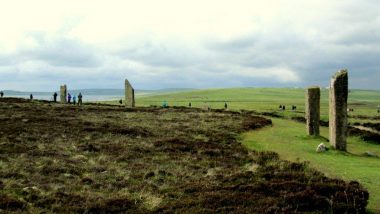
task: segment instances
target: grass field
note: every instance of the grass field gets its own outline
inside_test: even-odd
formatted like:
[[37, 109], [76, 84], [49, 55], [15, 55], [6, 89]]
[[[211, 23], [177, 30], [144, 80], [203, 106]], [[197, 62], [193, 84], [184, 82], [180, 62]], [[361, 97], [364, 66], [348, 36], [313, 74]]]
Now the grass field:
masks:
[[[348, 152], [329, 151], [320, 155], [315, 152], [316, 146], [327, 139], [327, 128], [321, 128], [322, 138], [313, 138], [306, 136], [305, 124], [287, 118], [304, 116], [304, 89], [243, 88], [239, 89], [222, 89], [200, 90], [136, 97], [136, 109], [127, 109], [121, 106], [87, 104], [81, 107], [15, 99], [1, 100], [0, 173], [0, 211], [59, 212], [170, 212], [225, 212], [233, 210], [243, 212], [272, 212], [311, 211], [343, 213], [361, 211], [366, 200], [365, 193], [353, 180], [359, 181], [370, 192], [369, 211], [375, 213], [379, 212], [380, 187], [380, 157], [366, 157], [362, 154], [367, 151], [380, 155], [380, 145], [371, 144], [358, 137], [349, 137]], [[379, 121], [376, 107], [380, 99], [378, 91], [353, 90], [349, 95], [349, 107], [355, 109], [350, 114], [350, 122], [370, 122], [375, 128]], [[231, 110], [254, 110], [258, 112], [274, 112], [282, 118], [271, 118], [273, 125], [257, 131], [247, 132], [250, 128], [263, 127], [263, 120], [248, 113], [241, 113], [225, 111], [205, 111], [195, 108], [158, 108], [146, 106], [161, 106], [163, 101], [168, 102], [169, 106], [187, 106], [190, 101], [193, 107], [223, 109], [225, 101]], [[322, 90], [322, 119], [327, 121], [327, 90]], [[308, 161], [312, 166], [279, 160], [277, 154], [282, 159], [293, 161]], [[286, 111], [278, 111], [279, 104], [288, 106]], [[297, 105], [297, 111], [288, 110], [291, 105]], [[325, 177], [314, 169], [321, 171], [330, 178]], [[329, 178], [343, 179], [346, 183], [341, 181]]]
[[[272, 118], [273, 126], [261, 129], [259, 131], [247, 133], [243, 135], [243, 144], [252, 149], [260, 151], [266, 151], [268, 150], [277, 152], [281, 158], [292, 161], [309, 161], [311, 166], [323, 172], [330, 177], [336, 177], [347, 180], [354, 180], [358, 181], [366, 187], [370, 193], [370, 201], [368, 208], [375, 213], [380, 212], [380, 158], [372, 157], [368, 157], [363, 155], [366, 151], [370, 151], [376, 154], [380, 155], [380, 145], [366, 143], [356, 137], [350, 137], [348, 140], [348, 153], [331, 150], [325, 153], [316, 153], [315, 150], [318, 144], [322, 142], [329, 146], [329, 143], [323, 138], [310, 137], [306, 135], [305, 125], [297, 122], [281, 119], [276, 119]], [[328, 136], [328, 128], [321, 127], [321, 136], [327, 138]]]
[[[305, 96], [305, 89], [297, 88], [233, 88], [229, 89], [218, 89], [196, 90], [177, 93], [167, 93], [151, 96], [137, 96], [136, 101], [136, 106], [148, 106], [152, 105], [161, 106], [165, 100], [171, 106], [188, 106], [190, 101], [193, 107], [204, 107], [209, 106], [216, 109], [224, 108], [224, 104], [227, 103], [229, 109], [238, 110], [242, 109], [249, 110], [254, 110], [262, 112], [267, 111], [277, 111], [280, 104], [284, 105], [290, 110], [292, 105], [297, 105], [297, 111], [304, 112]], [[380, 91], [370, 90], [351, 90], [349, 96], [348, 107], [354, 109], [354, 112], [348, 113], [353, 116], [361, 115], [372, 116], [380, 116], [377, 112], [377, 108], [380, 104]], [[328, 90], [321, 88], [321, 120], [328, 120]], [[304, 114], [290, 111], [285, 111], [281, 114], [292, 116], [299, 115], [303, 116]], [[108, 103], [116, 103], [116, 101]]]
[[364, 213], [368, 198], [368, 192], [358, 183], [328, 178], [321, 173], [302, 163], [294, 163], [280, 159], [276, 153], [251, 151], [237, 141], [241, 133], [271, 125], [271, 120], [248, 113], [242, 113], [227, 111], [205, 111], [193, 108], [161, 108], [141, 107], [130, 109], [117, 106], [89, 104], [79, 106], [11, 98], [0, 99], [0, 212], [23, 213], [292, 213], [296, 212], [305, 213]]
[[[245, 134], [243, 140], [244, 144], [252, 149], [259, 150], [270, 150], [279, 153], [281, 158], [293, 161], [298, 160], [302, 160], [309, 161], [312, 166], [332, 177], [342, 178], [346, 180], [358, 180], [370, 191], [370, 200], [369, 209], [374, 212], [380, 212], [380, 158], [364, 157], [362, 154], [368, 150], [380, 156], [380, 145], [369, 144], [357, 137], [349, 137], [348, 153], [334, 151], [330, 151], [324, 154], [319, 154], [315, 153], [315, 149], [318, 144], [325, 141], [324, 139], [318, 139], [307, 137], [304, 124], [288, 120], [272, 118], [274, 125], [270, 128], [266, 128], [259, 132], [249, 133]], [[178, 93], [165, 94], [148, 97], [139, 97], [137, 100], [137, 105], [147, 106], [152, 105], [156, 105], [160, 106], [165, 99], [169, 105], [180, 106], [187, 106], [190, 101], [192, 106], [202, 108], [206, 106], [213, 108], [224, 108], [224, 103], [227, 103], [229, 109], [238, 110], [254, 110], [260, 112], [270, 112], [274, 111], [281, 116], [288, 118], [297, 116], [304, 117], [305, 89], [293, 88], [238, 88], [236, 89], [222, 89], [200, 90]], [[373, 118], [379, 115], [377, 109], [380, 104], [380, 91], [362, 90], [351, 90], [349, 94], [348, 107], [354, 109], [354, 112], [349, 112], [349, 122], [365, 122], [380, 123], [379, 118]], [[328, 90], [321, 88], [321, 119], [328, 122]], [[321, 128], [322, 137], [328, 138], [328, 128]], [[277, 110], [279, 105], [286, 105], [287, 109], [285, 112]], [[295, 112], [289, 110], [291, 105], [297, 105], [297, 111]]]

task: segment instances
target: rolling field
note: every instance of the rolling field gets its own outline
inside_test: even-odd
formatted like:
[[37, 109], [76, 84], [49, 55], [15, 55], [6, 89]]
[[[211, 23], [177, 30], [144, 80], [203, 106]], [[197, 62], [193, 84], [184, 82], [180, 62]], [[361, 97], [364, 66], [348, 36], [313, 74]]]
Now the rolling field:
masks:
[[[243, 143], [249, 148], [260, 151], [274, 151], [280, 154], [280, 157], [292, 161], [298, 160], [310, 162], [311, 166], [325, 173], [329, 176], [340, 178], [347, 180], [356, 180], [362, 183], [370, 191], [370, 197], [369, 210], [375, 213], [380, 212], [380, 158], [363, 156], [363, 154], [368, 151], [380, 156], [380, 145], [368, 143], [356, 136], [349, 137], [348, 142], [348, 152], [344, 153], [331, 150], [324, 154], [318, 154], [314, 152], [319, 143], [323, 142], [328, 146], [328, 128], [321, 126], [321, 135], [326, 138], [311, 138], [306, 135], [306, 130], [304, 124], [286, 119], [291, 117], [304, 117], [305, 90], [288, 88], [286, 89], [264, 88], [242, 88], [238, 89], [222, 89], [200, 90], [179, 93], [165, 94], [149, 97], [141, 97], [137, 99], [137, 105], [149, 106], [150, 105], [161, 105], [164, 99], [170, 105], [178, 105], [187, 106], [190, 101], [193, 107], [198, 107], [203, 108], [207, 106], [218, 109], [223, 108], [226, 101], [229, 109], [236, 110], [254, 110], [260, 112], [274, 112], [285, 119], [275, 118], [271, 118], [273, 122], [273, 126], [261, 130], [257, 132], [249, 133], [243, 135]], [[380, 104], [380, 91], [360, 90], [351, 90], [349, 94], [348, 103], [348, 107], [355, 110], [349, 113], [349, 122], [379, 124], [380, 122], [380, 115], [377, 111], [377, 108]], [[321, 93], [321, 120], [328, 121], [328, 90], [322, 88]], [[287, 111], [279, 111], [278, 105], [286, 105]], [[293, 105], [297, 105], [297, 111], [292, 111], [288, 109]]]
[[[229, 89], [217, 89], [197, 90], [181, 92], [177, 93], [173, 92], [149, 96], [137, 96], [136, 101], [136, 106], [161, 106], [165, 100], [169, 106], [187, 106], [191, 102], [192, 107], [201, 108], [223, 109], [226, 102], [228, 106], [228, 109], [237, 111], [242, 110], [253, 110], [259, 112], [271, 112], [285, 118], [300, 117], [304, 117], [305, 93], [305, 89], [295, 88], [233, 88]], [[380, 106], [380, 91], [372, 90], [350, 90], [348, 100], [348, 108], [355, 110], [348, 113], [350, 123], [358, 122], [362, 123], [369, 122], [378, 122], [380, 115], [377, 111]], [[328, 90], [321, 88], [321, 120], [328, 121]], [[286, 111], [279, 110], [279, 105], [286, 105]], [[295, 112], [290, 109], [292, 105], [298, 106]], [[104, 103], [115, 104], [119, 104], [115, 101]]]
[[368, 200], [368, 193], [358, 182], [346, 182], [340, 179], [332, 179], [301, 162], [295, 163], [280, 159], [277, 153], [250, 150], [241, 144], [240, 134], [271, 125], [273, 121], [251, 113], [214, 110], [209, 111], [193, 108], [166, 108], [140, 107], [129, 109], [120, 106], [89, 104], [79, 106], [11, 98], [0, 99], [0, 212], [23, 213], [274, 213], [310, 212], [315, 213], [364, 213]]
[[[144, 213], [199, 212], [203, 213], [224, 212], [311, 212], [322, 213], [363, 212], [368, 196], [363, 187], [369, 191], [369, 203], [367, 207], [370, 212], [377, 213], [380, 209], [379, 179], [380, 158], [364, 156], [365, 151], [380, 156], [380, 145], [364, 141], [361, 135], [348, 138], [348, 152], [329, 151], [321, 154], [315, 152], [316, 146], [323, 141], [327, 146], [327, 127], [321, 127], [321, 138], [308, 137], [302, 120], [295, 121], [289, 118], [304, 117], [304, 89], [266, 89], [244, 88], [240, 89], [222, 89], [200, 90], [136, 97], [137, 108], [127, 109], [113, 101], [105, 103], [115, 105], [87, 104], [81, 107], [43, 102], [9, 98], [0, 100], [1, 123], [0, 176], [0, 211], [24, 212], [69, 213], [127, 212]], [[350, 122], [368, 126], [378, 130], [380, 121], [376, 108], [380, 99], [379, 92], [354, 90], [349, 95], [349, 107], [355, 109], [350, 114]], [[323, 120], [328, 121], [327, 91], [323, 89], [321, 105]], [[158, 108], [165, 100], [171, 108]], [[278, 109], [279, 104], [288, 106], [284, 112]], [[223, 111], [225, 101], [232, 111]], [[288, 110], [291, 105], [297, 105], [297, 111]], [[260, 116], [267, 111], [266, 118]], [[190, 101], [193, 108], [187, 108]], [[206, 111], [209, 106], [212, 110]]]
[[[235, 89], [219, 89], [197, 90], [185, 92], [163, 94], [152, 96], [141, 96], [136, 98], [136, 104], [139, 106], [147, 106], [154, 105], [161, 106], [163, 101], [167, 101], [170, 106], [188, 106], [190, 101], [193, 107], [201, 107], [209, 106], [216, 109], [220, 108], [224, 108], [224, 103], [228, 103], [228, 109], [237, 110], [243, 109], [248, 110], [254, 110], [262, 112], [271, 111], [278, 111], [279, 105], [286, 105], [286, 110], [290, 110], [292, 105], [297, 105], [297, 111], [304, 112], [305, 94], [305, 90], [297, 88], [237, 88]], [[354, 112], [350, 112], [350, 115], [355, 116], [359, 115], [374, 116], [380, 116], [377, 112], [377, 108], [380, 104], [380, 91], [352, 90], [349, 94], [348, 108], [354, 108]], [[321, 120], [328, 120], [328, 90], [324, 89], [321, 89]], [[300, 113], [289, 111], [281, 113], [289, 116], [296, 115], [304, 116]]]

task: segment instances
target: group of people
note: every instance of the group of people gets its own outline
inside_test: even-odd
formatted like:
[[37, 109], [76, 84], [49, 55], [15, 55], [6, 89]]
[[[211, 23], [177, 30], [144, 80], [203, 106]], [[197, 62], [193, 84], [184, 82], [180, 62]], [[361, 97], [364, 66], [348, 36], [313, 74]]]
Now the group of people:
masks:
[[[67, 97], [67, 101], [70, 105], [71, 104], [71, 100], [74, 102], [72, 102], [74, 105], [79, 104], [77, 105], [82, 105], [82, 97], [83, 97], [81, 93], [78, 94], [78, 103], [77, 101], [77, 97], [75, 95], [73, 96], [69, 93], [68, 93]], [[57, 97], [58, 95], [56, 91], [53, 95], [53, 98], [54, 102], [57, 102]]]
[[[74, 105], [76, 105], [77, 98], [74, 94], [72, 97], [70, 93], [68, 93], [67, 98], [68, 103], [71, 104], [71, 98], [72, 100]], [[78, 95], [78, 105], [81, 105], [82, 103], [82, 95], [80, 92]]]
[[[279, 105], [279, 109], [285, 111], [286, 110], [286, 106], [284, 105]], [[292, 107], [292, 111], [296, 111], [297, 110], [297, 106], [293, 105], [290, 107]]]
[[[72, 97], [70, 93], [68, 93], [67, 98], [68, 103], [71, 104], [71, 100], [74, 102], [72, 102], [74, 105], [79, 104], [77, 105], [82, 105], [82, 97], [83, 97], [81, 93], [78, 94], [78, 96], [76, 97], [75, 95], [73, 96]], [[54, 102], [57, 102], [57, 97], [58, 95], [56, 91], [53, 95], [53, 98]], [[2, 91], [0, 91], [0, 97], [3, 98], [4, 96], [4, 92]], [[33, 94], [30, 94], [29, 96], [30, 100], [33, 100]], [[77, 98], [78, 97], [78, 101], [77, 103]]]

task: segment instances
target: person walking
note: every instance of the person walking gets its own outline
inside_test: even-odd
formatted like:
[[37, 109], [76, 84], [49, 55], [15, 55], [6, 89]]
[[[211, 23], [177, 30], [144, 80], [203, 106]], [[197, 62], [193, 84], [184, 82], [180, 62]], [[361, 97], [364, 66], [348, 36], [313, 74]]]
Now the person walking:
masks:
[[164, 100], [162, 106], [162, 107], [167, 108], [168, 106], [168, 104], [166, 100]]
[[68, 93], [68, 102], [70, 105], [71, 101], [71, 95], [72, 94]]
[[79, 93], [78, 98], [78, 105], [82, 105], [82, 95], [83, 94]]
[[228, 106], [227, 103], [225, 103], [224, 107], [226, 110]]
[[57, 102], [57, 95], [59, 95], [55, 92], [54, 91], [53, 98], [54, 102]]
[[72, 99], [73, 99], [73, 105], [76, 105], [76, 96], [74, 95]]
[[33, 100], [33, 96], [34, 95], [30, 94], [30, 100]]
[[0, 97], [3, 98], [4, 94], [4, 92], [2, 91], [0, 91]]

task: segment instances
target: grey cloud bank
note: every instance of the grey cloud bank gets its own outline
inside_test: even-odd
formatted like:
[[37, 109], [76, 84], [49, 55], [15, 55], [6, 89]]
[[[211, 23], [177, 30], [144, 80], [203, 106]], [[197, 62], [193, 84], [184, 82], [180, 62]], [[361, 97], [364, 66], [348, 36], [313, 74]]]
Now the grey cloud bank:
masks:
[[[170, 11], [163, 6], [157, 14], [148, 14], [135, 20], [128, 16], [132, 11], [113, 15], [112, 10], [107, 14], [111, 19], [100, 21], [102, 17], [95, 8], [93, 13], [86, 13], [78, 9], [81, 18], [75, 18], [76, 14], [66, 16], [63, 22], [51, 23], [52, 28], [47, 30], [36, 29], [38, 25], [14, 32], [0, 41], [0, 89], [53, 91], [61, 84], [66, 83], [72, 88], [122, 88], [124, 79], [128, 78], [137, 89], [233, 87], [302, 87], [313, 85], [328, 86], [331, 75], [341, 68], [348, 68], [350, 88], [380, 89], [380, 3], [373, 1], [364, 1], [352, 0], [338, 3], [326, 1], [306, 3], [300, 1], [290, 4], [268, 1], [268, 11], [244, 11], [244, 3], [248, 8], [256, 5], [246, 1], [236, 2], [237, 8], [229, 8], [221, 3], [220, 8], [216, 8], [222, 15], [216, 13], [193, 15]], [[202, 6], [205, 11], [213, 9], [211, 3]], [[127, 21], [126, 26], [120, 25], [119, 18]], [[193, 10], [203, 4], [195, 2]], [[125, 5], [119, 1], [120, 6], [131, 6], [132, 2]], [[1, 27], [3, 31], [8, 31], [9, 26]], [[167, 18], [165, 14], [173, 15]], [[238, 10], [233, 14], [232, 9]], [[172, 20], [173, 16], [179, 20]], [[68, 19], [70, 23], [64, 22]]]

